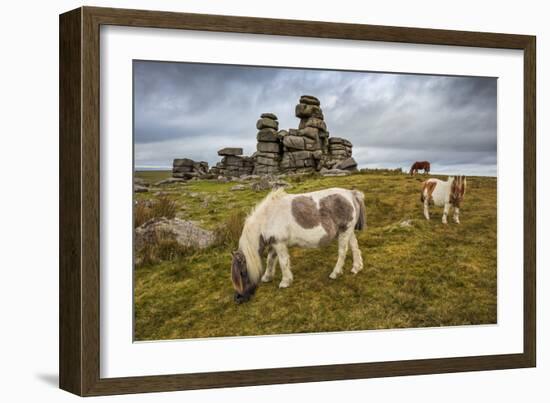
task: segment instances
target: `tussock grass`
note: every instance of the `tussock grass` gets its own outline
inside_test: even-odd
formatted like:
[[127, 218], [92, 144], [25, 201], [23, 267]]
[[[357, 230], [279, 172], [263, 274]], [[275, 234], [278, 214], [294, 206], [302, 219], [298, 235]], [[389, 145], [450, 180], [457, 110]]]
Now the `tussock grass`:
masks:
[[154, 218], [160, 218], [162, 217], [170, 219], [176, 217], [177, 207], [175, 202], [164, 196], [162, 196], [150, 202], [142, 199], [136, 201], [134, 208], [134, 227], [139, 227], [144, 223]]
[[179, 244], [170, 234], [163, 231], [156, 231], [151, 242], [145, 244], [143, 247], [136, 251], [135, 263], [138, 268], [143, 266], [155, 264], [164, 261], [168, 261], [180, 259], [190, 255], [195, 252], [192, 248]]
[[[278, 268], [274, 282], [261, 285], [250, 303], [238, 305], [234, 303], [230, 275], [231, 250], [235, 248], [246, 213], [268, 193], [249, 190], [230, 192], [231, 183], [219, 183], [215, 181], [196, 181], [162, 187], [177, 207], [176, 216], [195, 221], [203, 227], [217, 231], [219, 242], [207, 250], [165, 255], [161, 261], [141, 264], [135, 271], [135, 338], [139, 340], [312, 332], [489, 324], [496, 323], [496, 291], [497, 287], [496, 250], [496, 178], [468, 177], [468, 189], [461, 213], [461, 224], [441, 225], [441, 208], [431, 208], [432, 220], [424, 220], [419, 199], [420, 184], [426, 177], [370, 171], [344, 177], [322, 178], [313, 176], [293, 181], [289, 193], [299, 193], [337, 186], [364, 191], [367, 211], [367, 230], [356, 233], [365, 264], [364, 270], [356, 275], [351, 275], [351, 255], [346, 262], [344, 275], [334, 281], [328, 278], [337, 257], [336, 242], [323, 249], [291, 249], [291, 262], [295, 281], [289, 289], [279, 289], [280, 273]], [[136, 174], [154, 183], [170, 173], [141, 173]], [[153, 202], [156, 198], [152, 192], [136, 194], [136, 199]], [[400, 222], [410, 220], [412, 226], [401, 227]]]
[[239, 239], [241, 235], [244, 224], [247, 215], [243, 210], [239, 210], [234, 213], [225, 218], [225, 219], [215, 230], [216, 244], [226, 247], [234, 249], [237, 247]]

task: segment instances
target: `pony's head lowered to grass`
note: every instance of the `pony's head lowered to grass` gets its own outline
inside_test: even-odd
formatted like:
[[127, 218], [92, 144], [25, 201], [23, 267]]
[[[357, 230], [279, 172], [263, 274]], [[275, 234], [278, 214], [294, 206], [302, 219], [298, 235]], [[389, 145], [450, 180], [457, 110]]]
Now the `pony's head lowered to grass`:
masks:
[[236, 303], [247, 302], [254, 293], [256, 289], [257, 284], [252, 281], [248, 273], [247, 262], [244, 253], [239, 250], [232, 252], [232, 256], [231, 276], [235, 292], [234, 298]]
[[240, 238], [238, 250], [232, 252], [231, 277], [235, 291], [234, 300], [238, 303], [247, 302], [255, 292], [263, 272], [262, 256], [264, 249], [268, 246], [261, 233], [260, 226], [269, 216], [265, 206], [271, 206], [274, 201], [278, 200], [286, 194], [282, 188], [271, 191], [260, 203], [259, 202], [246, 218]]

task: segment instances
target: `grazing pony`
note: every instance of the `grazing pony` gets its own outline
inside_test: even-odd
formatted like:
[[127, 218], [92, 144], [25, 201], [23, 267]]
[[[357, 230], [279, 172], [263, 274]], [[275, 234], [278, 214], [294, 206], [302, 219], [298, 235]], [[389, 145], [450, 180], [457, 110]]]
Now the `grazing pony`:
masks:
[[424, 174], [428, 174], [430, 171], [430, 162], [428, 161], [416, 161], [411, 167], [409, 173], [411, 176], [416, 174], [420, 169], [424, 170]]
[[466, 176], [459, 176], [457, 177], [449, 177], [446, 182], [435, 178], [429, 179], [422, 183], [421, 202], [423, 202], [424, 210], [424, 215], [427, 220], [430, 219], [428, 207], [430, 202], [440, 207], [444, 207], [442, 222], [443, 224], [447, 224], [447, 216], [451, 206], [454, 208], [453, 217], [454, 222], [458, 224], [460, 223], [459, 216], [459, 210], [463, 201], [466, 189]]
[[[297, 246], [305, 248], [317, 248], [325, 246], [333, 240], [338, 238], [338, 258], [336, 264], [329, 277], [334, 280], [342, 273], [348, 247], [351, 247], [353, 258], [352, 273], [356, 274], [364, 267], [354, 230], [363, 230], [366, 226], [366, 214], [363, 193], [359, 191], [334, 188], [304, 194], [288, 194], [280, 187], [268, 194], [265, 199], [258, 204], [248, 216], [245, 222], [237, 251], [232, 252], [231, 276], [235, 292], [235, 301], [239, 303], [248, 301], [255, 291], [260, 281], [269, 282], [274, 278], [277, 260], [281, 268], [282, 279], [278, 287], [283, 288], [289, 287], [294, 279], [290, 267], [288, 247]], [[263, 253], [267, 252], [267, 264], [264, 272]]]

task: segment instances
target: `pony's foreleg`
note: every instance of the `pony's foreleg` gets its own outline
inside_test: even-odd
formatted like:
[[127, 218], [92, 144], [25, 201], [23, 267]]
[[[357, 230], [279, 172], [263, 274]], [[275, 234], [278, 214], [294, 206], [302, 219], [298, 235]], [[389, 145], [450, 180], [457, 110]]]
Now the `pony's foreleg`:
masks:
[[267, 258], [266, 270], [263, 276], [262, 277], [262, 282], [268, 282], [272, 281], [273, 278], [275, 273], [277, 262], [277, 254], [275, 250], [271, 248], [270, 247]]
[[277, 255], [279, 260], [279, 264], [281, 268], [282, 275], [282, 279], [279, 285], [279, 288], [285, 288], [289, 287], [293, 280], [293, 276], [290, 267], [290, 263], [288, 251], [286, 245], [282, 244], [274, 244], [273, 247]]
[[424, 208], [424, 215], [426, 219], [426, 220], [430, 220], [429, 211], [429, 198], [427, 194], [425, 192], [424, 194], [424, 202], [423, 200]]
[[453, 217], [453, 221], [458, 224], [460, 224], [459, 215], [460, 214], [458, 206], [454, 208]]
[[447, 217], [449, 213], [450, 207], [450, 203], [445, 203], [444, 208], [442, 219], [442, 223], [444, 224], [448, 224]]
[[350, 239], [349, 238], [353, 231], [353, 227], [345, 232], [339, 235], [338, 240], [338, 259], [335, 266], [333, 270], [329, 276], [332, 279], [336, 279], [343, 271], [343, 267], [348, 249]]
[[349, 244], [351, 248], [352, 252], [353, 260], [353, 264], [351, 272], [355, 274], [362, 270], [363, 268], [363, 261], [360, 249], [359, 248], [355, 233], [353, 232], [352, 232], [350, 237]]

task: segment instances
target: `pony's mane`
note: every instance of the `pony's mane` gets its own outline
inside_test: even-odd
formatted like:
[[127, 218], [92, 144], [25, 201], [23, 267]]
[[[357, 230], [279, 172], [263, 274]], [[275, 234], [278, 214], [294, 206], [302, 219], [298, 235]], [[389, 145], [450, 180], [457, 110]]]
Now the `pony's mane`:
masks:
[[241, 236], [239, 240], [239, 248], [245, 256], [249, 277], [255, 285], [257, 284], [263, 272], [262, 258], [259, 251], [259, 245], [261, 233], [260, 232], [258, 223], [255, 222], [257, 214], [267, 205], [274, 201], [279, 199], [286, 195], [284, 188], [280, 188], [273, 190], [261, 201], [254, 207], [246, 218]]
[[247, 217], [245, 223], [255, 215], [263, 206], [281, 198], [286, 195], [285, 189], [283, 187], [279, 187], [279, 188], [272, 190], [266, 197], [256, 204], [254, 208], [250, 212]]

